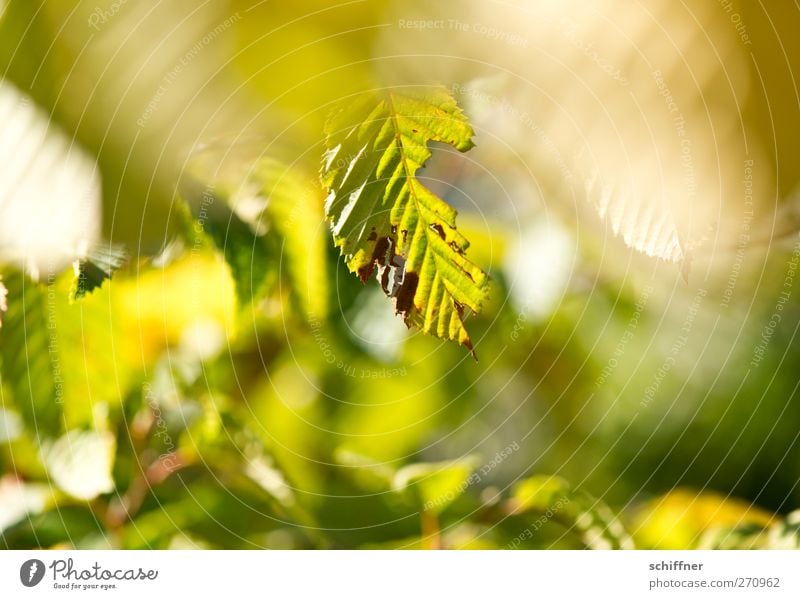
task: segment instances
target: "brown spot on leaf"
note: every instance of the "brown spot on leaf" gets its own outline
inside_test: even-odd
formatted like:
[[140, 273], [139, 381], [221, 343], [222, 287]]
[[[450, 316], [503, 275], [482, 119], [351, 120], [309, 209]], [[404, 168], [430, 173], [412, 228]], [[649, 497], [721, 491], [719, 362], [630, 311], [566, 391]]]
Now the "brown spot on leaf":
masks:
[[478, 362], [478, 358], [473, 345], [470, 339], [468, 338], [463, 341], [463, 345], [467, 348], [475, 361]]
[[443, 227], [438, 223], [431, 223], [430, 228], [436, 232], [442, 240], [445, 240], [445, 233]]
[[387, 253], [392, 245], [391, 240], [387, 237], [381, 237], [377, 242], [374, 249], [372, 257], [373, 262], [380, 264], [384, 264], [386, 261]]
[[405, 272], [400, 286], [395, 295], [395, 309], [396, 313], [401, 315], [406, 319], [414, 308], [414, 299], [419, 282], [419, 278], [417, 274], [413, 272]]
[[362, 282], [362, 283], [366, 283], [371, 276], [375, 269], [376, 264], [381, 265], [385, 264], [387, 259], [387, 253], [393, 245], [392, 241], [387, 237], [382, 237], [376, 242], [370, 262], [359, 268], [358, 275]]
[[358, 269], [358, 275], [362, 283], [366, 283], [374, 271], [375, 266], [374, 262], [371, 262]]
[[470, 271], [463, 268], [459, 270], [464, 273], [464, 274], [471, 282], [476, 283], [475, 279]]

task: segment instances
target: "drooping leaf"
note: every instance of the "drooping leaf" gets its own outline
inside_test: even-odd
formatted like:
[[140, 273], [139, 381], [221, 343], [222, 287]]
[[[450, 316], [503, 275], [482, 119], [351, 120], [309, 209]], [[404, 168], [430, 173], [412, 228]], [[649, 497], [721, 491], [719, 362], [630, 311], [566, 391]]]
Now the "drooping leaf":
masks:
[[416, 175], [432, 154], [427, 145], [432, 141], [447, 143], [463, 153], [472, 147], [473, 130], [451, 95], [442, 88], [424, 90], [393, 90], [377, 95], [369, 94], [347, 102], [332, 113], [326, 125], [326, 151], [322, 171], [322, 182], [329, 191], [326, 206], [336, 244], [344, 255], [348, 268], [366, 282], [376, 269], [381, 286], [407, 324], [443, 339], [454, 340], [472, 350], [472, 342], [464, 324], [466, 310], [478, 312], [487, 294], [488, 276], [465, 257], [469, 242], [456, 230], [456, 211], [422, 184]]
[[579, 536], [586, 547], [592, 549], [634, 549], [634, 543], [620, 522], [606, 504], [584, 492], [574, 489], [564, 480], [558, 477], [541, 475], [528, 478], [516, 485], [511, 502], [512, 513], [536, 512], [562, 525]]

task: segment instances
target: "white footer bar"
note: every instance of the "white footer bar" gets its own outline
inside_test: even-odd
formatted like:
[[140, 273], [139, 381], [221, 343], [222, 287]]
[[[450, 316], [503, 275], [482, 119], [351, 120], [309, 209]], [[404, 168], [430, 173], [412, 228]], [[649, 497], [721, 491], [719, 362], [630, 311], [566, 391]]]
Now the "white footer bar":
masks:
[[287, 597], [339, 599], [398, 599], [444, 597], [468, 598], [579, 596], [624, 598], [661, 597], [764, 597], [769, 598], [800, 597], [800, 552], [784, 551], [719, 552], [693, 551], [590, 552], [586, 551], [474, 551], [450, 552], [393, 551], [196, 551], [0, 551], [0, 598], [87, 596], [115, 598], [165, 597], [169, 593], [200, 593], [200, 597]]

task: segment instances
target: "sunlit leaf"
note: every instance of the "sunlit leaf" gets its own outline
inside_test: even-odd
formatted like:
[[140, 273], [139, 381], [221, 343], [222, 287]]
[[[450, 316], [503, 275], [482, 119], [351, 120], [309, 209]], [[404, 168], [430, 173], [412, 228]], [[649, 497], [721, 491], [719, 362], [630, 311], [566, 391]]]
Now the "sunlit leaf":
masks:
[[16, 412], [0, 406], [0, 444], [12, 442], [20, 436], [23, 430], [23, 425], [22, 420]]
[[640, 197], [599, 182], [596, 175], [586, 182], [586, 192], [601, 218], [608, 222], [614, 234], [622, 238], [628, 246], [647, 255], [680, 265], [684, 277], [688, 276], [694, 249], [705, 240], [690, 238], [687, 226], [692, 222], [690, 210], [691, 206], [666, 197]]
[[21, 481], [12, 476], [5, 476], [0, 479], [0, 533], [10, 526], [23, 519], [24, 517], [42, 512], [45, 508], [51, 494], [47, 485], [41, 484], [29, 484]]
[[707, 543], [723, 529], [730, 531], [730, 538], [726, 539], [724, 533], [718, 536], [718, 543], [734, 542], [744, 548], [744, 537], [749, 536], [769, 526], [773, 521], [772, 515], [759, 508], [741, 500], [724, 496], [710, 491], [699, 493], [686, 489], [676, 489], [662, 496], [654, 498], [641, 507], [636, 519], [636, 543], [643, 547], [658, 549], [678, 549], [695, 547], [703, 537]]
[[279, 501], [285, 505], [293, 505], [295, 502], [294, 494], [291, 488], [287, 483], [281, 471], [277, 469], [271, 459], [266, 454], [258, 454], [249, 459], [245, 467], [245, 473], [255, 482]]
[[97, 247], [90, 251], [86, 258], [73, 263], [74, 278], [70, 293], [70, 299], [74, 300], [79, 299], [101, 287], [106, 280], [111, 278], [114, 272], [120, 268], [125, 261], [126, 253], [119, 247], [109, 245], [104, 247]]
[[366, 282], [376, 269], [381, 286], [407, 324], [443, 339], [454, 340], [472, 350], [472, 342], [464, 326], [466, 310], [479, 311], [487, 293], [488, 276], [465, 257], [468, 242], [456, 229], [456, 211], [424, 186], [416, 176], [432, 154], [427, 146], [431, 141], [447, 143], [463, 153], [472, 147], [473, 131], [452, 96], [442, 88], [424, 90], [397, 90], [350, 99], [333, 112], [326, 125], [326, 151], [322, 172], [322, 182], [330, 191], [326, 204], [335, 242], [344, 256], [349, 269]]
[[393, 480], [393, 489], [400, 491], [415, 488], [420, 498], [422, 510], [427, 512], [440, 513], [473, 484], [471, 476], [478, 463], [478, 459], [472, 455], [458, 460], [436, 463], [417, 463], [406, 466], [397, 471]]
[[106, 432], [71, 430], [53, 442], [49, 442], [43, 445], [42, 450], [43, 459], [50, 477], [60, 489], [76, 499], [89, 500], [113, 490], [114, 484], [111, 476], [114, 460], [116, 444], [113, 434]]
[[191, 251], [175, 259], [162, 269], [147, 269], [135, 278], [118, 277], [114, 284], [114, 296], [124, 314], [132, 316], [121, 323], [125, 328], [124, 335], [133, 337], [140, 355], [148, 361], [158, 358], [164, 347], [180, 344], [187, 329], [198, 324], [214, 322], [228, 334], [233, 335], [236, 306], [235, 287], [228, 267], [215, 255], [202, 245], [198, 251]]
[[4, 313], [8, 310], [7, 299], [8, 291], [2, 281], [2, 276], [0, 276], [0, 327], [2, 327], [2, 322]]
[[100, 231], [100, 179], [94, 159], [62, 131], [43, 110], [36, 106], [33, 100], [4, 79], [0, 83], [0, 215], [0, 263], [7, 262], [24, 269], [34, 278], [56, 275], [74, 260], [83, 257], [88, 247], [97, 241]]

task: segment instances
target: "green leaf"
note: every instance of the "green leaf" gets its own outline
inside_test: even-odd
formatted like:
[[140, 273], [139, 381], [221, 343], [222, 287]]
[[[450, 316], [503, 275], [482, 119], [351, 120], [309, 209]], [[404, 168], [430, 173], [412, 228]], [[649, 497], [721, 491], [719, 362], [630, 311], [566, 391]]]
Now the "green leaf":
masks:
[[769, 547], [773, 549], [791, 549], [796, 550], [800, 549], [800, 510], [796, 510], [788, 515], [784, 520], [772, 526], [769, 535]]
[[126, 384], [130, 371], [127, 366], [125, 345], [114, 338], [118, 313], [103, 290], [73, 305], [68, 298], [68, 290], [71, 283], [69, 272], [56, 279], [50, 278], [47, 285], [33, 282], [17, 271], [9, 271], [3, 279], [8, 291], [8, 306], [7, 317], [0, 332], [0, 371], [4, 388], [9, 391], [10, 404], [22, 417], [28, 432], [37, 441], [55, 437], [72, 428], [86, 428], [102, 422], [106, 407], [119, 402], [120, 390]]
[[424, 186], [415, 175], [431, 156], [428, 143], [432, 141], [448, 143], [463, 153], [472, 147], [473, 131], [454, 99], [443, 87], [424, 90], [394, 90], [378, 95], [368, 95], [346, 102], [331, 115], [326, 125], [326, 151], [321, 178], [329, 193], [326, 204], [335, 242], [344, 256], [349, 269], [366, 282], [377, 266], [379, 280], [386, 295], [393, 299], [396, 313], [402, 315], [406, 324], [443, 339], [454, 340], [472, 350], [472, 343], [464, 325], [466, 310], [479, 311], [488, 291], [488, 275], [465, 257], [469, 243], [456, 229], [456, 211]]
[[557, 476], [532, 476], [519, 483], [514, 490], [511, 505], [514, 513], [531, 512], [539, 513], [561, 524], [579, 536], [586, 547], [593, 549], [634, 549], [634, 543], [619, 521], [607, 505], [584, 492], [573, 489], [566, 481]]
[[266, 201], [264, 212], [258, 216], [280, 236], [280, 263], [293, 292], [306, 317], [324, 319], [328, 310], [328, 281], [326, 247], [322, 193], [317, 183], [309, 185], [299, 172], [271, 159], [262, 159], [255, 167], [251, 178], [257, 185]]
[[114, 272], [120, 268], [126, 259], [126, 255], [122, 247], [111, 245], [103, 247], [98, 247], [90, 251], [86, 259], [77, 261], [73, 265], [74, 277], [69, 296], [71, 301], [80, 299], [101, 287], [106, 280], [111, 278]]
[[63, 393], [63, 379], [59, 356], [57, 331], [48, 329], [47, 295], [48, 287], [31, 282], [19, 273], [11, 273], [4, 278], [8, 291], [8, 309], [5, 323], [0, 332], [0, 354], [3, 384], [11, 391], [13, 403], [24, 419], [30, 432], [42, 437], [55, 435], [60, 429], [62, 415]]
[[394, 490], [401, 491], [412, 488], [417, 490], [423, 511], [439, 514], [476, 481], [471, 475], [479, 463], [475, 455], [456, 460], [436, 463], [417, 463], [406, 466], [397, 471], [394, 477], [393, 484]]
[[222, 253], [231, 271], [240, 305], [245, 306], [263, 297], [268, 286], [270, 259], [268, 251], [263, 239], [255, 234], [247, 223], [231, 210], [221, 192], [212, 185], [203, 188], [194, 181], [185, 185], [184, 196], [199, 227]]
[[749, 523], [734, 527], [715, 527], [708, 530], [699, 540], [696, 548], [701, 550], [718, 549], [728, 550], [765, 549], [769, 548], [769, 535], [770, 529], [754, 523]]
[[755, 523], [748, 523], [732, 527], [728, 526], [716, 527], [706, 532], [698, 544], [698, 549], [733, 549], [737, 550], [748, 549], [800, 550], [800, 509], [787, 515], [785, 519], [780, 519], [767, 526], [761, 526]]
[[205, 181], [207, 187], [202, 192], [197, 184], [187, 185], [185, 195], [191, 206], [193, 216], [223, 254], [231, 270], [241, 302], [249, 303], [277, 290], [279, 281], [286, 282], [294, 300], [307, 317], [320, 319], [326, 316], [328, 308], [328, 276], [321, 190], [317, 184], [311, 185], [301, 172], [268, 157], [255, 161], [234, 155], [219, 159], [216, 155], [202, 155], [195, 157], [193, 167], [196, 179]]
[[340, 446], [334, 452], [333, 457], [337, 463], [347, 467], [347, 471], [357, 482], [361, 488], [373, 491], [382, 491], [392, 488], [396, 472], [387, 464], [363, 454]]

